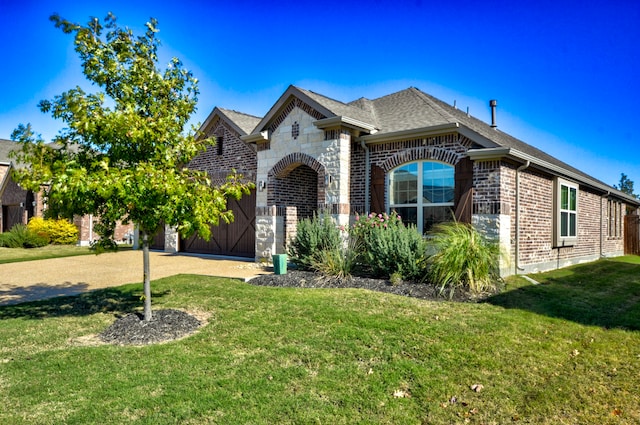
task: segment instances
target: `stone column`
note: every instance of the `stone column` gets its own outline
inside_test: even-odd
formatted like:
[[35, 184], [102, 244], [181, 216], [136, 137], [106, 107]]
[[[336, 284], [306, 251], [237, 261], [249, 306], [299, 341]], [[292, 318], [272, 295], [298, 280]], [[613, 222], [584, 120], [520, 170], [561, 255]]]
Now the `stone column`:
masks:
[[178, 231], [174, 228], [167, 225], [165, 225], [165, 243], [164, 252], [171, 253], [177, 253], [179, 250], [179, 235]]
[[513, 274], [513, 265], [511, 259], [511, 216], [503, 214], [473, 214], [472, 219], [473, 226], [481, 233], [491, 240], [499, 243], [500, 249], [499, 268], [501, 277], [509, 276]]
[[269, 207], [256, 207], [256, 217], [255, 221], [256, 231], [255, 261], [259, 262], [271, 262], [272, 255], [277, 253], [276, 250], [276, 218], [276, 205]]

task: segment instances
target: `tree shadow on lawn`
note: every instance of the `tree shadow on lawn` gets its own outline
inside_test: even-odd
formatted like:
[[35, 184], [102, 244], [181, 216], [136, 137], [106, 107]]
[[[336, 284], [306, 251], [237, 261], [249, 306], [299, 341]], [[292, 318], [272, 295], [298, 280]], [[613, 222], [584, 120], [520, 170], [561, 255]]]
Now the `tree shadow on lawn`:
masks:
[[594, 263], [576, 266], [564, 270], [560, 270], [540, 276], [541, 284], [537, 285], [530, 284], [489, 297], [483, 302], [510, 309], [520, 309], [551, 317], [564, 319], [585, 325], [632, 330], [640, 330], [640, 265], [607, 260], [601, 260]]
[[[83, 316], [98, 313], [127, 314], [134, 311], [141, 306], [142, 285], [106, 288], [85, 292], [88, 285], [84, 283], [70, 284], [56, 289], [46, 285], [35, 285], [18, 290], [12, 291], [11, 305], [0, 305], [0, 320], [14, 318], [43, 319], [52, 317], [73, 316]], [[152, 292], [152, 298], [156, 299], [168, 294], [170, 291]], [[0, 296], [7, 295], [7, 291], [1, 291]], [[41, 301], [27, 301], [39, 298]], [[61, 292], [65, 296], [58, 296]]]

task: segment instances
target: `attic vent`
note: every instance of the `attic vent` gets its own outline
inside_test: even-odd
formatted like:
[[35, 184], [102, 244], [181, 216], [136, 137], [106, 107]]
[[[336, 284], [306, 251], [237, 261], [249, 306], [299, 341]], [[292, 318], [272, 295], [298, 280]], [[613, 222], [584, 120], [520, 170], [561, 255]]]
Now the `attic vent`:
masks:
[[299, 135], [299, 124], [296, 120], [292, 126], [292, 138], [296, 140]]

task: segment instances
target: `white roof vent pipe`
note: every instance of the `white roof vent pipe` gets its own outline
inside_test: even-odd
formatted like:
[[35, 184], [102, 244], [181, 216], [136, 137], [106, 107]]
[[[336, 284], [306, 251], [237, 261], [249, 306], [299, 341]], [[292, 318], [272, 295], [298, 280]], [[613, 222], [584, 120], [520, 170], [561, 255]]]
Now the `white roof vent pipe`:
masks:
[[492, 128], [496, 128], [497, 127], [496, 120], [496, 114], [497, 100], [494, 99], [489, 101], [489, 104], [491, 108], [491, 126]]

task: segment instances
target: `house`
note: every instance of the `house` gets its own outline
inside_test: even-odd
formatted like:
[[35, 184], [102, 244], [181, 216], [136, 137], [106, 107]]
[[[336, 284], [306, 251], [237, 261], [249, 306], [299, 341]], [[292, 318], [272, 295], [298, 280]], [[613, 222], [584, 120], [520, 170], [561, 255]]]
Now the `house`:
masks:
[[[16, 224], [27, 224], [32, 217], [43, 217], [46, 206], [46, 201], [42, 192], [36, 193], [21, 188], [13, 179], [11, 175], [11, 170], [15, 165], [13, 160], [9, 158], [9, 153], [16, 149], [16, 142], [10, 140], [0, 139], [0, 233], [8, 231]], [[79, 230], [79, 245], [88, 246], [98, 237], [94, 230], [94, 225], [97, 221], [96, 217], [90, 215], [74, 217], [74, 223]], [[133, 235], [133, 224], [124, 225], [118, 224], [116, 228], [115, 237], [116, 241], [125, 241], [129, 235]]]
[[208, 244], [196, 238], [181, 242], [171, 230], [162, 236], [174, 250], [246, 256], [259, 260], [284, 251], [287, 240], [294, 235], [297, 221], [318, 212], [330, 213], [339, 225], [349, 225], [358, 214], [396, 210], [405, 222], [416, 225], [419, 232], [427, 232], [435, 223], [453, 219], [472, 224], [500, 243], [505, 254], [500, 266], [503, 275], [540, 271], [624, 253], [625, 215], [638, 212], [640, 200], [621, 192], [548, 154], [499, 130], [495, 120], [497, 102], [491, 100], [492, 121], [488, 124], [413, 87], [372, 100], [364, 98], [345, 103], [291, 85], [263, 117], [256, 117], [216, 107], [201, 128], [203, 133], [217, 138], [218, 144], [192, 160], [191, 167], [209, 171], [213, 178], [221, 178], [228, 170], [237, 169], [256, 184], [256, 191], [231, 207], [236, 214], [236, 222], [215, 231], [214, 241]]
[[15, 148], [15, 142], [8, 140], [0, 139], [0, 233], [8, 231], [16, 224], [26, 224], [30, 218], [37, 215], [42, 212], [42, 201], [38, 195], [23, 189], [17, 185], [11, 176], [11, 170], [14, 164], [9, 157], [9, 153]]

